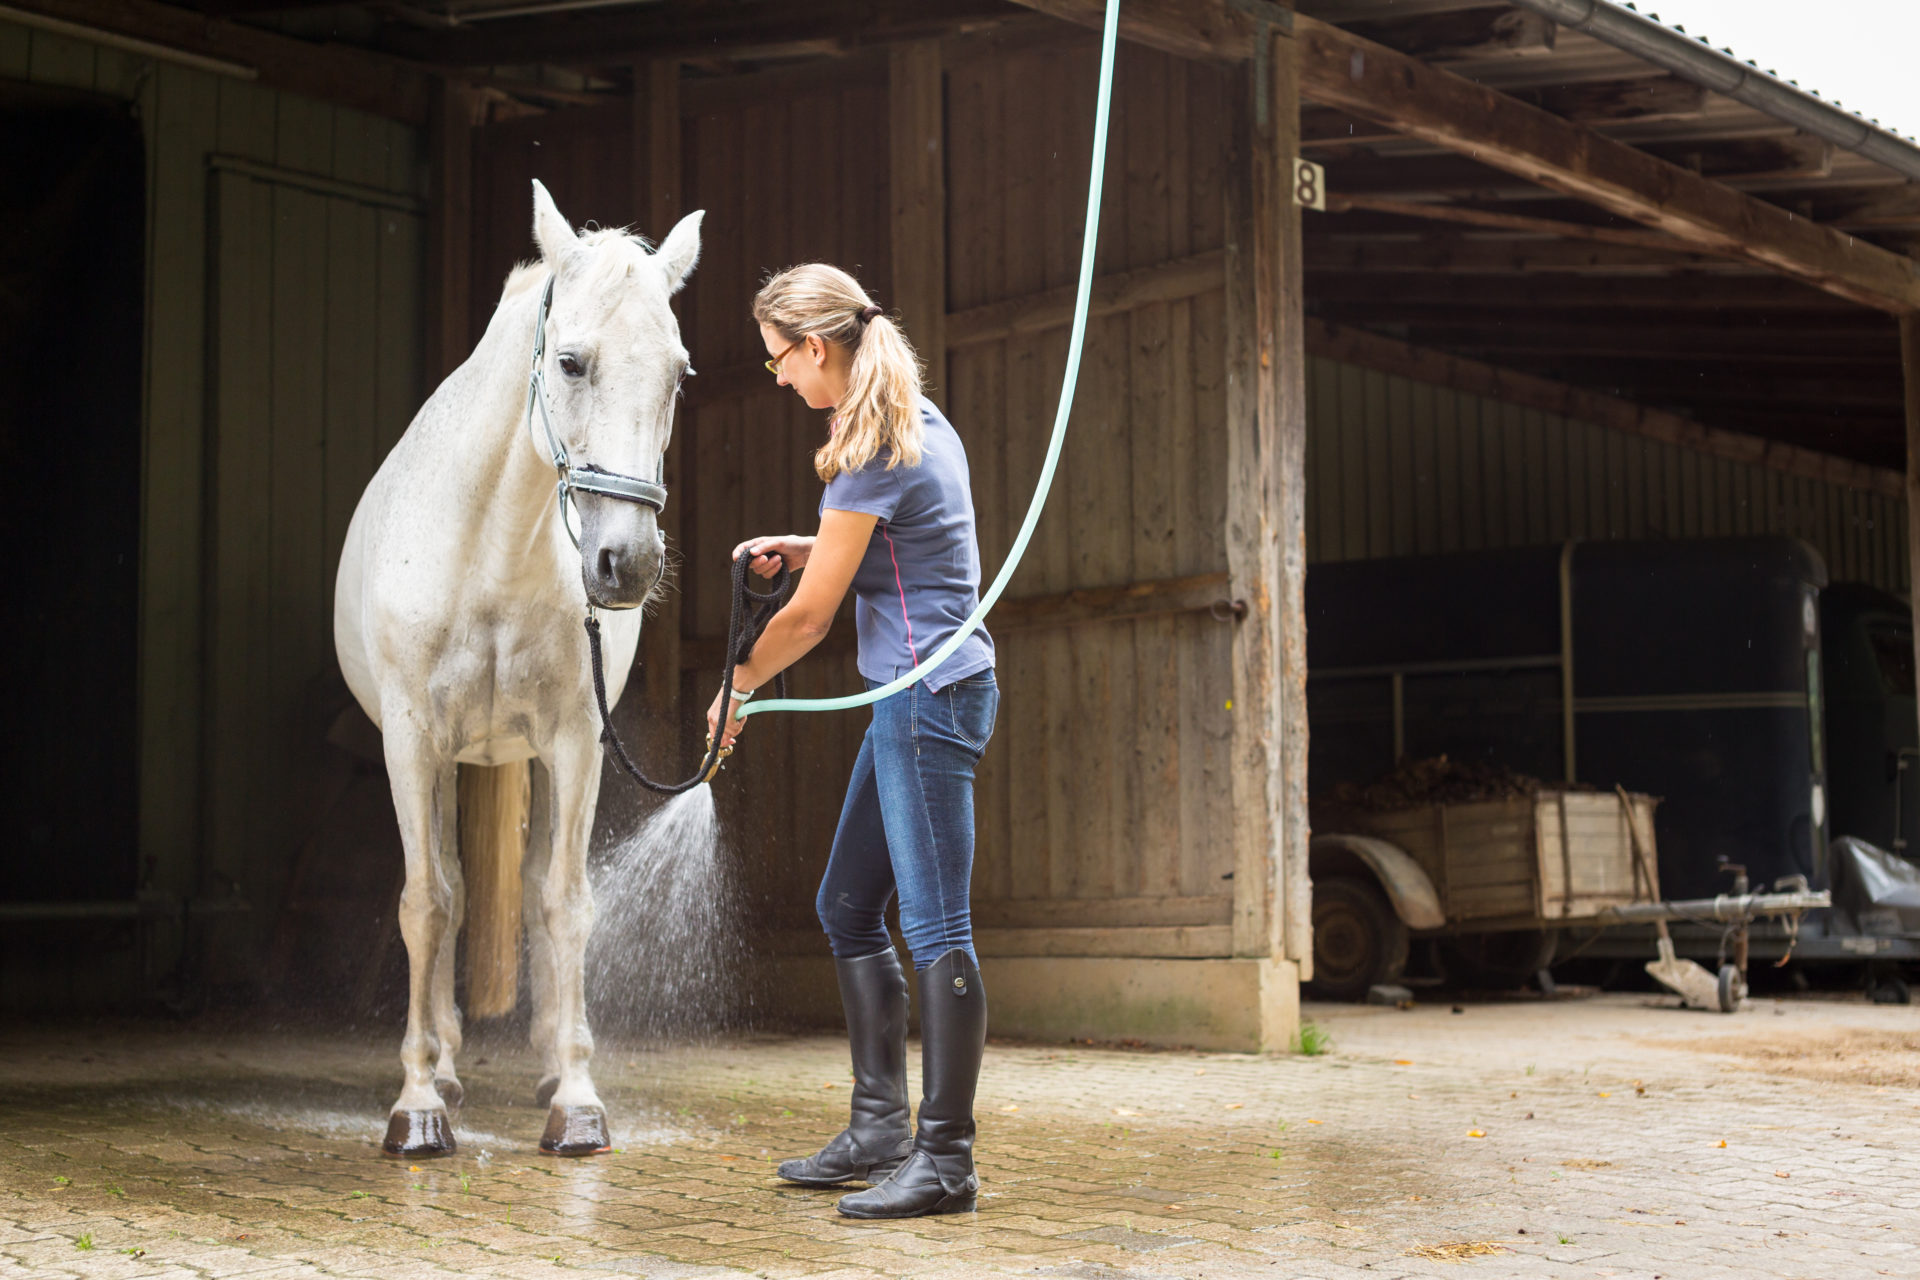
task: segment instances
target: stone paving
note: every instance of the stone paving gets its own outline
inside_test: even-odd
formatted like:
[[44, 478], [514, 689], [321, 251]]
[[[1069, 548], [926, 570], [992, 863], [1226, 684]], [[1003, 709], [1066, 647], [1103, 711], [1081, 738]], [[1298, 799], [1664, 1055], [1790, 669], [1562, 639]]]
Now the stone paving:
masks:
[[[831, 1039], [759, 1036], [670, 1050], [602, 1044], [596, 1073], [615, 1120], [617, 1151], [584, 1161], [541, 1157], [528, 1056], [496, 1034], [469, 1037], [457, 1156], [410, 1165], [376, 1149], [397, 1076], [397, 1033], [274, 1031], [223, 1024], [74, 1024], [0, 1032], [0, 1277], [561, 1277], [961, 1277], [1015, 1275], [1092, 1278], [1429, 1276], [1842, 1278], [1920, 1275], [1920, 1012], [1827, 1000], [1759, 1001], [1735, 1017], [1679, 1012], [1648, 996], [1608, 996], [1579, 1001], [1425, 1006], [1411, 1011], [1309, 1006], [1334, 1045], [1323, 1057], [1278, 1057], [994, 1043], [981, 1088], [981, 1211], [971, 1216], [896, 1223], [849, 1223], [832, 1212], [834, 1194], [783, 1187], [771, 1175], [777, 1157], [810, 1149], [840, 1125], [848, 1080], [842, 1046]], [[1820, 1065], [1850, 1035], [1876, 1044], [1876, 1076], [1784, 1075], [1781, 1062]]]

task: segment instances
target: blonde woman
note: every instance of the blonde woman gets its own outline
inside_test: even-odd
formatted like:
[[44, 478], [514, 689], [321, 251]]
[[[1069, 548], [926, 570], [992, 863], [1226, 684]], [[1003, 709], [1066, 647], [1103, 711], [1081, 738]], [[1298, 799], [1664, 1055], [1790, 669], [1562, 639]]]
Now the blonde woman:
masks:
[[[972, 941], [969, 890], [974, 845], [973, 774], [993, 728], [998, 702], [992, 639], [979, 630], [923, 681], [876, 703], [850, 781], [816, 908], [836, 960], [855, 1077], [849, 1125], [817, 1154], [781, 1164], [780, 1178], [820, 1188], [865, 1180], [871, 1188], [841, 1198], [839, 1212], [856, 1218], [892, 1218], [972, 1211], [976, 1203], [973, 1104], [986, 1033], [985, 998]], [[741, 731], [737, 704], [823, 639], [849, 587], [855, 592], [859, 669], [870, 689], [910, 670], [952, 636], [978, 603], [980, 566], [967, 458], [957, 433], [921, 391], [920, 363], [902, 331], [846, 272], [819, 263], [781, 272], [763, 287], [752, 306], [774, 375], [813, 408], [830, 411], [826, 438], [813, 459], [825, 487], [817, 535], [759, 536], [734, 549], [754, 551], [753, 571], [771, 577], [780, 562], [807, 572], [735, 676], [734, 707], [722, 709], [723, 689], [708, 713], [708, 728], [730, 741]], [[901, 930], [920, 978], [924, 1090], [916, 1124], [911, 1124], [905, 1070], [907, 983], [885, 922], [886, 908], [897, 893]]]

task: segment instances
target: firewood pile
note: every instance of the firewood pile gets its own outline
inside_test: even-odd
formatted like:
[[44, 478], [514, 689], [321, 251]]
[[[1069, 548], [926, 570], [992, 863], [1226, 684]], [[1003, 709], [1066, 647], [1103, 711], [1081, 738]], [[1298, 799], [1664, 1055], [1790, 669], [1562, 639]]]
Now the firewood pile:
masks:
[[1341, 783], [1320, 797], [1314, 807], [1336, 812], [1391, 813], [1440, 804], [1455, 804], [1530, 798], [1549, 784], [1495, 763], [1453, 760], [1444, 755], [1423, 759], [1406, 759], [1385, 775], [1367, 784]]

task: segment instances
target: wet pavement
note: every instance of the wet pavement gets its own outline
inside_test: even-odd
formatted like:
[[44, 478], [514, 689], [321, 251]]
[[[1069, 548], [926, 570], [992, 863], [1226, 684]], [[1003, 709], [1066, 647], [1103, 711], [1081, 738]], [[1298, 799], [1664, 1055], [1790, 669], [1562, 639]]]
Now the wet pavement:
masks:
[[843, 1047], [830, 1039], [752, 1036], [689, 1049], [602, 1045], [595, 1072], [613, 1117], [616, 1151], [571, 1162], [539, 1155], [532, 1061], [498, 1032], [469, 1035], [457, 1156], [415, 1164], [382, 1156], [377, 1146], [397, 1080], [398, 1030], [260, 1032], [228, 1022], [77, 1024], [0, 1031], [0, 1277], [582, 1276], [953, 1277], [1017, 1275], [1145, 1280], [1150, 1277], [1862, 1277], [1920, 1274], [1920, 1010], [1824, 1000], [1758, 1001], [1734, 1017], [1679, 1012], [1648, 996], [1379, 1009], [1308, 1006], [1334, 1047], [1322, 1057], [1281, 1057], [994, 1043], [980, 1091], [982, 1206], [973, 1216], [858, 1224], [833, 1213], [834, 1193], [785, 1188], [771, 1176], [778, 1158], [812, 1149], [843, 1123], [848, 1077]]

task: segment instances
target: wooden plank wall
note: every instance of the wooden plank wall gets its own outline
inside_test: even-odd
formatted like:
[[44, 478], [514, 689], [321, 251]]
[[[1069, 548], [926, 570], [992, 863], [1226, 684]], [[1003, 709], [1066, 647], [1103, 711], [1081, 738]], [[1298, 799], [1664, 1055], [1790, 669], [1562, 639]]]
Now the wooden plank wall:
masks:
[[1542, 544], [1568, 539], [1670, 538], [1779, 533], [1802, 537], [1823, 554], [1833, 581], [1861, 581], [1904, 595], [1909, 586], [1904, 504], [1897, 499], [1727, 459], [1526, 408], [1316, 357], [1309, 360], [1308, 558], [1326, 561]]
[[[416, 198], [425, 195], [419, 133], [392, 121], [271, 91], [257, 85], [0, 22], [0, 77], [94, 92], [130, 101], [145, 127], [149, 184], [140, 684], [141, 855], [151, 888], [183, 894], [198, 891], [203, 864], [242, 873], [258, 859], [284, 865], [292, 854], [282, 837], [248, 849], [230, 848], [202, 864], [203, 802], [208, 759], [206, 671], [216, 671], [205, 629], [217, 605], [209, 590], [209, 539], [222, 492], [211, 485], [212, 389], [209, 384], [211, 157], [218, 155]], [[322, 467], [335, 494], [348, 484], [347, 469], [369, 470], [384, 449], [368, 436], [395, 437], [419, 402], [417, 371], [419, 246], [404, 214], [399, 227], [336, 215], [337, 201], [309, 195], [278, 240], [249, 247], [267, 253], [284, 286], [316, 290], [310, 333], [337, 334], [335, 346], [317, 346], [291, 377], [327, 393], [309, 408], [327, 434], [339, 429], [344, 415], [369, 415], [349, 467], [337, 449]], [[332, 581], [327, 549], [338, 544], [338, 507], [317, 488], [296, 498], [304, 518], [325, 529], [299, 571]], [[233, 418], [233, 429], [261, 430], [261, 420]], [[329, 626], [318, 635], [330, 667]], [[379, 272], [371, 289], [362, 268]]]
[[[1015, 632], [998, 638], [1003, 710], [979, 785], [975, 894], [985, 949], [1016, 942], [994, 929], [1087, 926], [1129, 930], [1085, 941], [1112, 954], [1229, 954], [1232, 853], [1229, 824], [1230, 627], [1201, 613]], [[1008, 594], [1019, 597], [1223, 570], [1226, 478], [1224, 286], [1171, 302], [1151, 302], [1092, 320], [1067, 447], [1050, 505]], [[1073, 284], [1080, 248], [1098, 60], [1095, 43], [1075, 41], [954, 56], [948, 68], [948, 303], [954, 312]], [[1225, 237], [1232, 95], [1246, 93], [1245, 75], [1124, 44], [1119, 61], [1098, 270], [1107, 275], [1221, 249]], [[1069, 333], [1063, 327], [955, 348], [935, 394], [968, 443], [987, 571], [1000, 567], [1031, 495], [1057, 402]]]
[[[419, 406], [424, 319], [421, 289], [425, 222], [419, 210], [387, 207], [245, 172], [216, 169], [210, 227], [212, 476], [208, 565], [206, 845], [210, 868], [246, 888], [258, 941], [269, 935], [302, 837], [319, 819], [345, 757], [324, 741], [332, 718], [345, 703], [332, 641], [333, 585], [346, 529], [363, 489]], [[294, 160], [300, 140], [317, 148], [327, 141], [319, 116], [282, 110], [275, 123], [281, 157]]]

